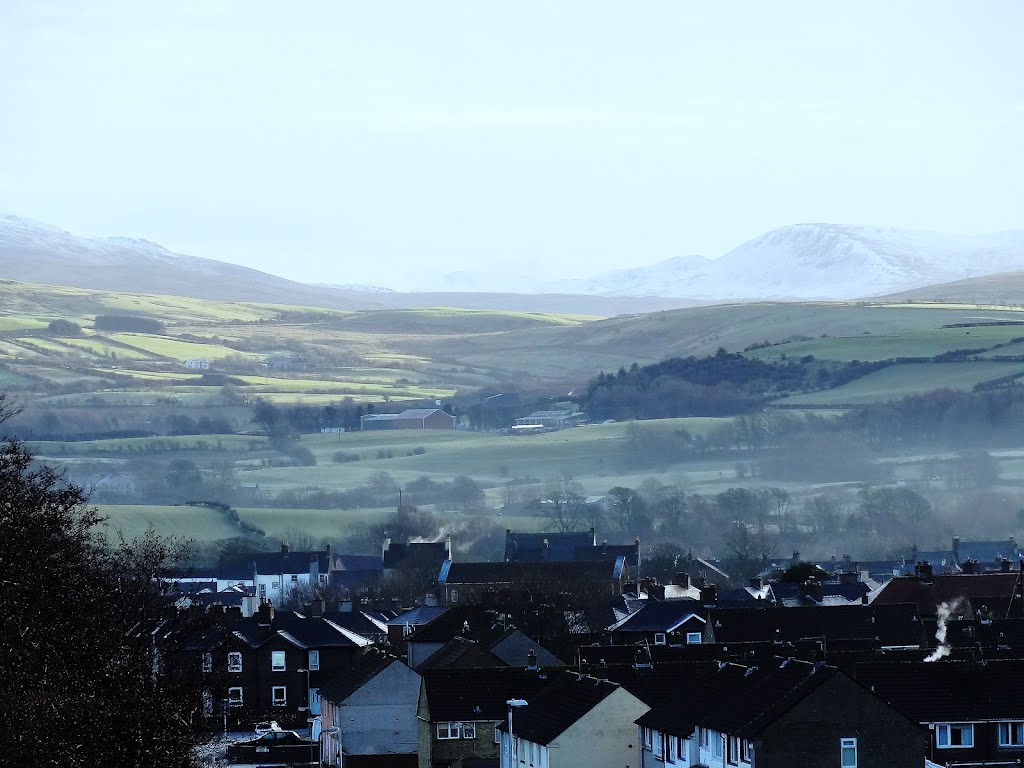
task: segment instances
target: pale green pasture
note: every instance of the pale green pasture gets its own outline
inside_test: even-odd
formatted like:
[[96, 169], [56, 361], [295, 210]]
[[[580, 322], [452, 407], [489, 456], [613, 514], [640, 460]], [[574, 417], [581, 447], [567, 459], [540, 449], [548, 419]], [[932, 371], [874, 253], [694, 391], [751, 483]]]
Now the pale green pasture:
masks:
[[230, 355], [240, 355], [253, 358], [262, 356], [241, 352], [224, 346], [177, 340], [165, 337], [146, 334], [126, 333], [111, 334], [111, 338], [119, 342], [160, 356], [172, 358], [182, 361], [195, 358], [203, 358], [214, 360], [226, 357]]
[[186, 435], [178, 436], [126, 438], [68, 442], [38, 441], [30, 444], [32, 450], [41, 455], [55, 457], [68, 455], [141, 453], [164, 451], [208, 450], [214, 452], [246, 452], [252, 449], [261, 450], [266, 447], [267, 439], [259, 436], [233, 435]]
[[873, 334], [838, 338], [821, 338], [804, 341], [797, 341], [749, 351], [745, 353], [748, 357], [766, 360], [777, 360], [784, 356], [793, 360], [810, 354], [818, 359], [845, 361], [850, 360], [875, 361], [905, 357], [931, 357], [956, 349], [986, 349], [1024, 335], [1024, 326], [987, 326], [964, 328], [942, 328], [927, 330], [910, 330], [884, 335]]
[[798, 395], [778, 401], [783, 403], [806, 404], [854, 404], [884, 401], [944, 388], [968, 391], [976, 384], [1012, 374], [1024, 372], [1024, 364], [1018, 363], [984, 362], [962, 362], [958, 363], [935, 363], [907, 364], [891, 366], [867, 375], [845, 385], [826, 391]]
[[44, 328], [48, 325], [48, 321], [39, 318], [23, 315], [0, 315], [0, 332], [24, 330], [32, 330]]
[[107, 520], [105, 526], [113, 539], [119, 533], [129, 539], [144, 534], [150, 527], [160, 536], [181, 537], [199, 542], [239, 536], [244, 533], [238, 526], [231, 524], [223, 513], [205, 507], [138, 505], [100, 505], [96, 508]]
[[66, 345], [100, 356], [106, 355], [128, 360], [145, 359], [152, 359], [153, 355], [136, 347], [126, 347], [108, 341], [97, 335], [83, 338], [63, 338], [62, 342]]

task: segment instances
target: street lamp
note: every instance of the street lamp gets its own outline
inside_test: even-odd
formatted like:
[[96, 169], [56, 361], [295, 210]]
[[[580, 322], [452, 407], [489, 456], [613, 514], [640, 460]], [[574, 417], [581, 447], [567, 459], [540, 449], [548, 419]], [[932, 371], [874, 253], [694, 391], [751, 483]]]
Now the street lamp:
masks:
[[508, 768], [514, 768], [513, 751], [512, 713], [513, 709], [527, 706], [528, 702], [522, 699], [510, 699], [506, 702], [508, 710]]

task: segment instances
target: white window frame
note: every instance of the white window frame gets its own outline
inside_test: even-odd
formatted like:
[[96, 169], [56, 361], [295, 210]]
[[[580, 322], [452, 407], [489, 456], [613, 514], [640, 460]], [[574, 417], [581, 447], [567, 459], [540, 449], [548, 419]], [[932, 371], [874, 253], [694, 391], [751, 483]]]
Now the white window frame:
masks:
[[477, 738], [476, 723], [474, 722], [464, 722], [462, 725], [462, 733], [461, 738], [473, 740]]
[[436, 738], [439, 740], [452, 740], [459, 739], [461, 735], [462, 726], [461, 722], [449, 721], [439, 721], [436, 726]]
[[[936, 725], [936, 746], [940, 749], [969, 749], [974, 747], [974, 723], [940, 723]], [[960, 731], [961, 744], [952, 744], [952, 734], [954, 730]], [[970, 734], [969, 739], [969, 743], [964, 743], [963, 738], [964, 734]], [[945, 744], [941, 743], [945, 739]]]
[[655, 730], [652, 735], [652, 750], [655, 757], [660, 759], [664, 754], [664, 743], [662, 734]]
[[278, 581], [273, 581], [271, 585], [272, 589], [279, 589], [280, 587], [280, 582]]
[[502, 732], [495, 727], [493, 734], [495, 744], [501, 744], [502, 740]]
[[739, 765], [739, 739], [729, 734], [726, 738], [726, 761], [728, 765]]
[[[241, 687], [228, 687], [227, 692], [228, 706], [232, 708], [238, 707], [242, 707], [244, 702], [244, 689]], [[237, 698], [233, 697], [231, 693], [237, 691]]]
[[450, 596], [450, 602], [455, 603], [459, 602], [459, 593], [457, 589], [451, 589], [449, 594]]
[[672, 736], [666, 737], [667, 747], [667, 751], [666, 758], [668, 762], [675, 762], [677, 757], [676, 737]]
[[243, 671], [243, 665], [242, 654], [239, 652], [227, 652], [227, 671], [230, 673], [239, 673]]
[[653, 745], [652, 730], [646, 727], [642, 727], [642, 747], [648, 750], [651, 750]]
[[[1015, 748], [1024, 747], [1024, 722], [1020, 721], [1005, 721], [997, 723], [998, 737], [998, 746], [1002, 748]], [[1015, 740], [1015, 735], [1020, 737]]]
[[271, 656], [272, 672], [278, 672], [287, 671], [286, 655], [286, 651], [271, 651]]
[[[840, 738], [840, 768], [857, 768], [857, 738]], [[852, 762], [847, 761], [847, 750], [852, 750]]]
[[202, 655], [202, 672], [207, 673], [212, 672], [213, 659], [212, 658], [212, 653], [208, 652], [204, 652]]
[[319, 574], [319, 582], [322, 584], [326, 584], [327, 579], [327, 575], [323, 573]]
[[699, 632], [688, 632], [686, 636], [686, 644], [698, 644], [702, 643], [703, 635]]
[[258, 591], [259, 589], [259, 595], [260, 599], [265, 599], [267, 594], [266, 585], [264, 584], [259, 584]]
[[319, 650], [308, 650], [308, 670], [315, 671], [319, 670]]
[[287, 707], [287, 686], [272, 686], [272, 706], [277, 707]]
[[297, 584], [298, 582], [298, 575], [296, 574], [292, 574], [290, 578], [292, 584]]
[[663, 632], [656, 632], [654, 635], [654, 645], [667, 645], [667, 633]]

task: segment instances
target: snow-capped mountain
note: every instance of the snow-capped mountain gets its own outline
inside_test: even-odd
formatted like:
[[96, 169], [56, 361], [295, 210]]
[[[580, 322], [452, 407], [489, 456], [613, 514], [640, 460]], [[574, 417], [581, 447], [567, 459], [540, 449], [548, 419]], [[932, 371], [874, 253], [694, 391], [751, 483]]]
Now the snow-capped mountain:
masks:
[[89, 289], [176, 295], [221, 300], [268, 302], [355, 309], [374, 305], [356, 292], [303, 284], [243, 266], [176, 253], [148, 240], [123, 237], [91, 238], [79, 237], [51, 225], [15, 216], [0, 215], [0, 278], [36, 283], [65, 285]]
[[753, 299], [850, 299], [909, 290], [916, 287], [1024, 268], [1024, 231], [969, 236], [873, 227], [824, 224], [802, 224], [776, 229], [747, 242], [716, 259], [699, 256], [678, 257], [644, 267], [609, 272], [586, 279], [555, 281], [536, 286], [534, 290], [612, 296], [669, 296], [705, 300]]

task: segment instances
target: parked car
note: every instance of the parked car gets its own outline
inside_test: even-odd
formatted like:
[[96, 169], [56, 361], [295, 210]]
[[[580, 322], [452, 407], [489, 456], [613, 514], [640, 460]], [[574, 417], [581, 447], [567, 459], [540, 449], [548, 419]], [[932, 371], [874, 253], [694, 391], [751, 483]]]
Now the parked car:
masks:
[[230, 761], [237, 763], [247, 763], [260, 762], [277, 763], [310, 762], [311, 751], [318, 748], [318, 743], [303, 738], [293, 731], [279, 730], [271, 730], [257, 738], [228, 746], [227, 757]]
[[277, 721], [264, 721], [258, 723], [255, 728], [255, 736], [259, 737], [272, 732], [281, 731], [281, 728]]

